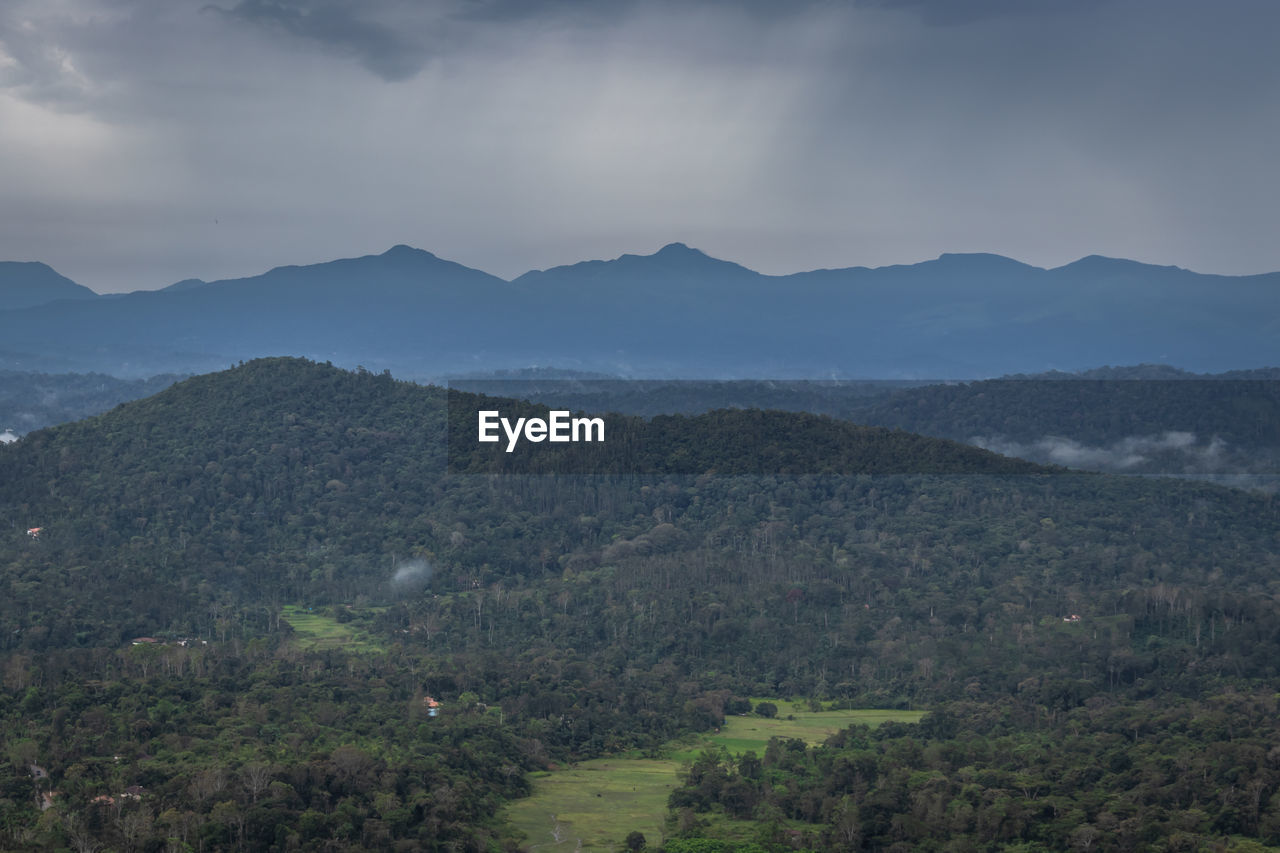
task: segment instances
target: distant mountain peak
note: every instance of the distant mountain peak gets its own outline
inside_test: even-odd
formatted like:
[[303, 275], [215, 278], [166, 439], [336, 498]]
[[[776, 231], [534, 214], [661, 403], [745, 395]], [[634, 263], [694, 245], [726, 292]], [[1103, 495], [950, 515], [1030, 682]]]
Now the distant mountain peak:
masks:
[[671, 242], [649, 255], [625, 253], [611, 260], [593, 260], [541, 270], [531, 270], [513, 281], [529, 284], [553, 276], [571, 275], [591, 278], [623, 271], [627, 274], [651, 275], [655, 274], [696, 275], [708, 273], [719, 275], [728, 274], [754, 276], [760, 275], [739, 264], [713, 257], [682, 242]]
[[404, 244], [396, 244], [386, 251], [379, 257], [390, 258], [403, 258], [424, 256], [433, 258], [437, 257], [431, 252]]
[[638, 261], [658, 261], [665, 265], [673, 265], [679, 267], [706, 269], [715, 269], [721, 272], [741, 272], [755, 274], [754, 271], [737, 263], [713, 257], [698, 249], [681, 242], [671, 242], [650, 256], [624, 255], [617, 260], [634, 263]]
[[[455, 262], [444, 259], [428, 251], [403, 244], [397, 244], [382, 253], [340, 258], [306, 265], [291, 265], [272, 268], [263, 275], [269, 276], [282, 273], [293, 274], [318, 272], [322, 273], [355, 268], [370, 268], [411, 273], [422, 270], [448, 267], [452, 269], [468, 270], [482, 276], [491, 277], [487, 273], [467, 268]], [[228, 280], [229, 281], [253, 281], [260, 277]]]
[[701, 250], [693, 248], [682, 242], [673, 242], [665, 245], [655, 252], [649, 255], [642, 255], [627, 253], [620, 256], [615, 261], [633, 262], [648, 260], [659, 260], [667, 262], [701, 262], [710, 261], [718, 263], [732, 263], [713, 258]]
[[999, 254], [977, 252], [973, 253], [942, 253], [934, 262], [942, 265], [955, 266], [999, 268], [1028, 270], [1037, 268], [1025, 263]]
[[18, 262], [2, 261], [0, 265], [0, 310], [30, 307], [64, 299], [92, 299], [98, 296], [95, 292], [61, 275], [43, 262]]
[[1096, 254], [1091, 254], [1054, 270], [1093, 271], [1107, 270], [1112, 271], [1127, 271], [1136, 272], [1144, 270], [1170, 270], [1182, 271], [1182, 268], [1172, 265], [1156, 265], [1128, 259], [1117, 258]]

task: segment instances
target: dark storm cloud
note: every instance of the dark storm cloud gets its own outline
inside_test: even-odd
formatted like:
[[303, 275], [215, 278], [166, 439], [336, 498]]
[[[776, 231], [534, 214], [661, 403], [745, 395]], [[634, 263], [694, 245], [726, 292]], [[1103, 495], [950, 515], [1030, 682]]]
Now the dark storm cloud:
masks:
[[595, 0], [0, 0], [0, 259], [42, 260], [91, 287], [116, 290], [259, 272], [272, 265], [383, 251], [396, 242], [410, 243], [504, 276], [586, 258], [645, 252], [677, 240], [766, 272], [921, 261], [945, 251], [993, 251], [1047, 267], [1096, 253], [1228, 274], [1280, 269], [1273, 231], [1280, 212], [1280, 176], [1271, 150], [1280, 134], [1280, 65], [1273, 46], [1280, 6], [1258, 0], [816, 0]]
[[385, 4], [367, 3], [313, 2], [306, 0], [243, 0], [229, 9], [210, 4], [203, 9], [247, 24], [312, 42], [336, 54], [353, 58], [370, 71], [388, 81], [405, 80], [420, 72], [430, 58], [432, 51], [427, 35], [420, 31], [397, 28], [374, 18]]

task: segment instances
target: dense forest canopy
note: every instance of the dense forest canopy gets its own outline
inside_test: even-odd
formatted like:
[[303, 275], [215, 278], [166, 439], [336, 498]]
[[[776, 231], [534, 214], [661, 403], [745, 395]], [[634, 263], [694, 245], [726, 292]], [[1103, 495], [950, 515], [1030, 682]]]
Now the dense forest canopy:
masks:
[[[185, 381], [155, 396], [0, 447], [0, 650], [4, 683], [0, 712], [7, 754], [0, 818], [9, 846], [138, 849], [491, 849], [518, 844], [495, 817], [498, 802], [527, 793], [526, 771], [629, 749], [656, 750], [676, 734], [717, 726], [735, 696], [788, 696], [853, 706], [930, 708], [922, 727], [848, 733], [826, 748], [779, 746], [756, 771], [712, 756], [673, 800], [672, 849], [710, 831], [697, 816], [715, 810], [757, 819], [764, 848], [915, 849], [957, 838], [975, 849], [1021, 840], [1034, 850], [1208, 844], [1229, 836], [1280, 844], [1280, 767], [1264, 746], [1280, 652], [1280, 513], [1270, 497], [1184, 481], [1133, 479], [1041, 468], [943, 441], [804, 415], [748, 410], [620, 422], [649, 463], [641, 470], [589, 474], [497, 473], [484, 455], [466, 465], [446, 443], [449, 415], [487, 402], [392, 379], [294, 359], [265, 359]], [[734, 468], [744, 445], [765, 433], [786, 464], [765, 471]], [[350, 642], [313, 645], [292, 626], [285, 607], [310, 613]]]

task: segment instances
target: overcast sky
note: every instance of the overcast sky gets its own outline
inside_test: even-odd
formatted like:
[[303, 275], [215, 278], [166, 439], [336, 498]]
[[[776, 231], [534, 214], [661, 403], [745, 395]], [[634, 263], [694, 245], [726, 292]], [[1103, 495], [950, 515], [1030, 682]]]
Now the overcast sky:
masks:
[[946, 252], [988, 251], [1051, 267], [1094, 253], [1232, 274], [1280, 270], [1280, 50], [1280, 3], [1135, 0], [848, 0], [713, 2], [513, 0], [6, 0], [0, 6], [0, 260], [40, 260], [100, 292], [160, 287], [186, 277], [210, 279], [255, 274], [273, 266], [376, 253], [403, 242], [508, 278], [532, 268], [654, 250], [678, 240], [764, 272], [915, 262]]

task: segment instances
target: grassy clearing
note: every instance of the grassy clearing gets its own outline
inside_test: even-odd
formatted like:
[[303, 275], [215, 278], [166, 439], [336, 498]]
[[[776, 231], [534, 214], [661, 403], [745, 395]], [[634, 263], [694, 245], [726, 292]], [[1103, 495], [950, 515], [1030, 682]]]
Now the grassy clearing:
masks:
[[282, 618], [295, 631], [295, 640], [301, 648], [309, 650], [340, 649], [357, 652], [380, 652], [384, 650], [380, 644], [367, 633], [351, 623], [343, 623], [332, 617], [294, 605], [286, 605], [283, 609]]
[[723, 747], [737, 755], [752, 749], [762, 756], [770, 737], [799, 738], [813, 745], [821, 742], [832, 733], [854, 724], [878, 725], [889, 720], [911, 723], [919, 720], [924, 711], [848, 710], [815, 712], [776, 700], [752, 700], [774, 702], [779, 707], [779, 718], [729, 717], [720, 732], [673, 745], [668, 758], [659, 760], [635, 758], [600, 759], [581, 763], [571, 768], [533, 775], [533, 795], [508, 807], [506, 820], [526, 834], [530, 850], [618, 850], [628, 832], [639, 829], [654, 847], [661, 841], [668, 796], [678, 781], [676, 772], [705, 749]]
[[700, 737], [691, 744], [678, 744], [670, 755], [676, 761], [692, 761], [703, 749], [724, 747], [732, 754], [737, 755], [753, 750], [762, 755], [770, 738], [800, 739], [812, 745], [820, 744], [830, 735], [851, 725], [862, 724], [874, 727], [885, 721], [915, 723], [924, 715], [924, 711], [874, 710], [839, 710], [815, 712], [806, 709], [792, 708], [790, 704], [773, 700], [752, 700], [753, 705], [761, 701], [772, 701], [779, 706], [779, 717], [770, 719], [752, 715], [728, 717], [719, 733]]
[[616, 850], [629, 831], [639, 830], [655, 845], [661, 838], [668, 794], [677, 784], [676, 769], [679, 765], [671, 760], [636, 759], [601, 759], [579, 763], [575, 767], [534, 775], [534, 795], [511, 805], [507, 819], [528, 836], [528, 848], [539, 850]]

